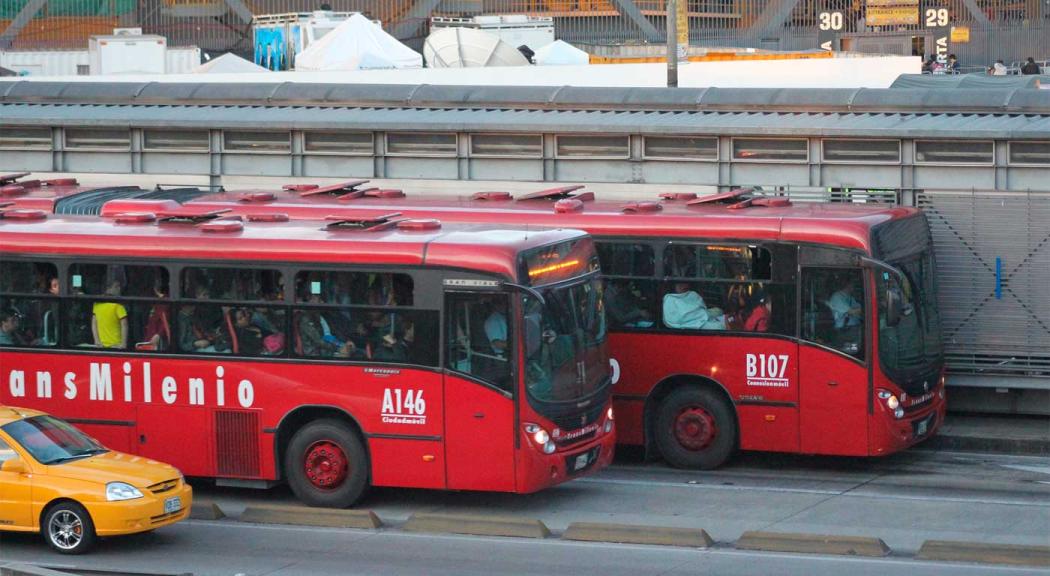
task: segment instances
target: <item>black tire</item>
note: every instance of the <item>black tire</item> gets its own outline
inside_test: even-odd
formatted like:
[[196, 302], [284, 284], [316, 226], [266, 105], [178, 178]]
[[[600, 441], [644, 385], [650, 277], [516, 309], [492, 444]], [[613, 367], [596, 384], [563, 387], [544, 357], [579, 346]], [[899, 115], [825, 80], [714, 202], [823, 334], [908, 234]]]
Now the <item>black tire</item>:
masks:
[[[346, 508], [357, 502], [367, 489], [370, 471], [367, 453], [358, 434], [338, 420], [324, 419], [307, 424], [294, 435], [286, 452], [284, 466], [285, 475], [292, 490], [303, 503], [313, 507]], [[307, 459], [312, 453], [315, 464], [319, 459], [326, 459], [330, 467], [322, 471], [318, 465], [309, 468], [313, 471], [308, 473]], [[345, 472], [340, 475], [341, 466], [330, 466], [338, 461], [338, 457], [321, 456], [335, 454], [336, 447], [346, 461]], [[324, 480], [334, 480], [329, 486], [322, 486]]]
[[60, 553], [76, 555], [86, 553], [96, 545], [97, 539], [92, 519], [86, 509], [76, 502], [68, 501], [59, 503], [49, 508], [43, 519], [41, 527], [41, 532], [45, 540], [52, 549]]
[[[736, 449], [738, 434], [735, 417], [732, 408], [722, 395], [711, 389], [695, 387], [679, 387], [666, 396], [657, 408], [654, 436], [662, 457], [673, 467], [691, 469], [713, 469], [724, 463]], [[676, 425], [698, 427], [697, 435], [683, 439], [682, 435], [689, 436], [686, 432], [676, 433]], [[706, 427], [713, 423], [713, 428]]]

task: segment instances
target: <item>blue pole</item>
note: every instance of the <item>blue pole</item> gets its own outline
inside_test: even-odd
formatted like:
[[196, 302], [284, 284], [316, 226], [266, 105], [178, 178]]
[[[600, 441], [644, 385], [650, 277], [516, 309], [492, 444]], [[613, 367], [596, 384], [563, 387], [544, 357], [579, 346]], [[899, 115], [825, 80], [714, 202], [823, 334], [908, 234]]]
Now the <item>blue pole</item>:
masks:
[[996, 257], [995, 268], [996, 281], [995, 288], [995, 297], [998, 301], [1002, 299], [1002, 262], [1001, 257]]

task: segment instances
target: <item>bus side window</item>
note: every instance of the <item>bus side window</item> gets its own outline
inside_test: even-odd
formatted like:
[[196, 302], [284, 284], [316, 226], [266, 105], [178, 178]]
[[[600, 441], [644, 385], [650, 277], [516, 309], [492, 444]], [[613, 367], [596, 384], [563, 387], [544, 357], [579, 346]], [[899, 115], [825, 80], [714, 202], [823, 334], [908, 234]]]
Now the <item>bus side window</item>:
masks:
[[510, 353], [514, 348], [509, 319], [509, 300], [505, 294], [489, 294], [457, 293], [448, 295], [448, 316], [447, 333], [449, 369], [469, 374], [508, 392], [513, 392], [513, 381], [511, 370]]
[[45, 347], [55, 346], [58, 342], [59, 310], [59, 284], [56, 265], [48, 262], [22, 262], [6, 261], [0, 263], [0, 304], [8, 319], [0, 337], [0, 344]]
[[865, 347], [864, 343], [866, 318], [863, 273], [861, 269], [833, 268], [804, 268], [802, 274], [802, 338], [836, 349], [861, 360], [865, 359]]

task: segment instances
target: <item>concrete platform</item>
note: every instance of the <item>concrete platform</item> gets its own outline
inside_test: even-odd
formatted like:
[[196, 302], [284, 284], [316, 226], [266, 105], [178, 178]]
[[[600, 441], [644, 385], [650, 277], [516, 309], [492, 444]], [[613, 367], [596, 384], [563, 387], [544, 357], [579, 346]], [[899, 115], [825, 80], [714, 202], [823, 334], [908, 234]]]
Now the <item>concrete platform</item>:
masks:
[[945, 423], [937, 435], [920, 445], [918, 449], [928, 449], [1001, 453], [1005, 454], [1050, 455], [1050, 418], [1034, 416], [1014, 416], [949, 413]]

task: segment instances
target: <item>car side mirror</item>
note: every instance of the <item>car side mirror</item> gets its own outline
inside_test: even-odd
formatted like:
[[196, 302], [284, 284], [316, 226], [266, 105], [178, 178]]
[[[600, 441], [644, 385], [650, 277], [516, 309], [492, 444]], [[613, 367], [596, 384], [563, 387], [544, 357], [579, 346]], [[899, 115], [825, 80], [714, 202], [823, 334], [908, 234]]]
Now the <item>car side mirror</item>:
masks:
[[902, 301], [900, 293], [896, 290], [889, 289], [886, 293], [887, 306], [886, 313], [886, 322], [888, 326], [893, 327], [899, 324], [903, 312]]
[[15, 457], [0, 463], [0, 471], [20, 474], [26, 472], [26, 467], [24, 462], [20, 457]]

